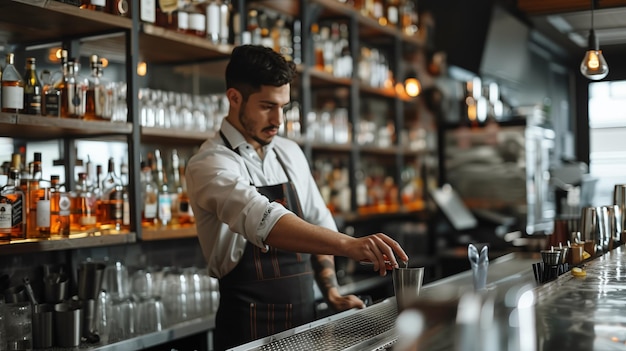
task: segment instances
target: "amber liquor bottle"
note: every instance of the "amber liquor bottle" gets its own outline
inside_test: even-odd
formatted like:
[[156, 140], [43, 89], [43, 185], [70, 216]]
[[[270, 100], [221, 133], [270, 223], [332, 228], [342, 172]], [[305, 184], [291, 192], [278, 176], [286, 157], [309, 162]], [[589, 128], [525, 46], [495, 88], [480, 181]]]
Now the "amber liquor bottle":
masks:
[[90, 231], [96, 228], [97, 226], [96, 206], [97, 200], [92, 189], [88, 184], [87, 179], [87, 173], [82, 172], [78, 174], [78, 180], [75, 191], [72, 195], [72, 199], [70, 215], [70, 228], [74, 231]]
[[70, 193], [68, 193], [60, 183], [60, 179], [59, 175], [51, 175], [50, 202], [50, 232], [51, 236], [60, 236], [67, 237], [70, 233], [70, 220], [71, 202]]
[[24, 195], [20, 187], [20, 169], [12, 167], [10, 171], [8, 181], [6, 185], [0, 188], [0, 241], [16, 240], [25, 238], [24, 203]]
[[[42, 154], [39, 152], [35, 152], [33, 162], [29, 165], [30, 169], [30, 175], [29, 179], [22, 179], [22, 186], [27, 198], [26, 202], [27, 206], [26, 216], [27, 220], [26, 228], [27, 232], [27, 238], [46, 238], [50, 236], [49, 219], [49, 199], [46, 194], [47, 190], [43, 185]], [[42, 205], [38, 202], [43, 199]], [[38, 214], [40, 210], [42, 213]], [[47, 215], [47, 222], [45, 219]]]
[[107, 173], [102, 183], [103, 191], [100, 203], [100, 209], [99, 213], [101, 217], [101, 221], [102, 225], [108, 225], [116, 230], [120, 230], [123, 224], [124, 204], [123, 192], [124, 192], [122, 182], [115, 172], [114, 158], [109, 158]]

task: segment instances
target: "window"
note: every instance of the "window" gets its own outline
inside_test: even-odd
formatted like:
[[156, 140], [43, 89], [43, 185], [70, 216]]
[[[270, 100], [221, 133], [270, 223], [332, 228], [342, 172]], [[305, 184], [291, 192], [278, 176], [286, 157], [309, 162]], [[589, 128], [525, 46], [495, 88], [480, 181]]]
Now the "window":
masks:
[[616, 184], [626, 184], [626, 81], [613, 81], [611, 82], [594, 82], [589, 85], [589, 116], [590, 138], [590, 174], [598, 180], [595, 190], [595, 194], [592, 202], [594, 206], [608, 205], [613, 203], [613, 189]]

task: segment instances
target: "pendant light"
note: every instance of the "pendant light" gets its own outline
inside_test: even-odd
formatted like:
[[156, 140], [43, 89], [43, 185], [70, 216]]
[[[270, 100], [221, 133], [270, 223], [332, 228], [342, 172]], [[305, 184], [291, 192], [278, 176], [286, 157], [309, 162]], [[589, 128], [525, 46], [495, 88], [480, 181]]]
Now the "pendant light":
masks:
[[404, 81], [404, 87], [406, 94], [410, 97], [415, 97], [419, 95], [421, 91], [421, 84], [418, 78], [417, 79], [417, 74], [413, 72], [410, 72], [406, 77]]
[[591, 28], [589, 32], [588, 43], [588, 49], [581, 63], [580, 70], [583, 75], [589, 79], [594, 80], [600, 80], [606, 77], [609, 71], [608, 65], [602, 54], [602, 52], [599, 48], [599, 43], [594, 30], [594, 0], [591, 0], [592, 7], [591, 8]]

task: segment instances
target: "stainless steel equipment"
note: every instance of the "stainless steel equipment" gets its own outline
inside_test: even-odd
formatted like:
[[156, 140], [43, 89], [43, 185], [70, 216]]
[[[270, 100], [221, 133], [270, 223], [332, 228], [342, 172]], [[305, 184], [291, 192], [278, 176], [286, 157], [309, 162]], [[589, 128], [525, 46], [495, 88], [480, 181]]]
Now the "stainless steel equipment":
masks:
[[522, 225], [520, 229], [529, 234], [538, 233], [552, 233], [555, 219], [555, 204], [553, 186], [550, 181], [550, 169], [555, 147], [555, 134], [553, 130], [533, 123], [537, 118], [528, 115], [523, 123], [511, 124], [493, 124], [478, 128], [460, 127], [446, 132], [445, 165], [448, 183], [458, 192], [465, 203], [471, 209], [485, 209], [516, 217]]
[[296, 328], [236, 347], [231, 351], [298, 351], [321, 350], [351, 350], [355, 351], [378, 350], [385, 350], [391, 347], [396, 341], [394, 326], [397, 315], [397, 311], [395, 299], [388, 299], [362, 310], [351, 310]]

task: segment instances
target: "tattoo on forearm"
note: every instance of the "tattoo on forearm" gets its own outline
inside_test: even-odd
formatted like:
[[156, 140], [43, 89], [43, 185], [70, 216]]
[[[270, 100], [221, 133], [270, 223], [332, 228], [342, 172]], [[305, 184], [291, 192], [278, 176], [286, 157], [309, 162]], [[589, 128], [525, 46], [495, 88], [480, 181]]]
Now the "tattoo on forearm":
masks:
[[328, 291], [332, 288], [339, 287], [335, 270], [334, 260], [334, 256], [312, 256], [312, 264], [315, 271], [315, 277], [318, 285], [324, 295], [326, 296]]

